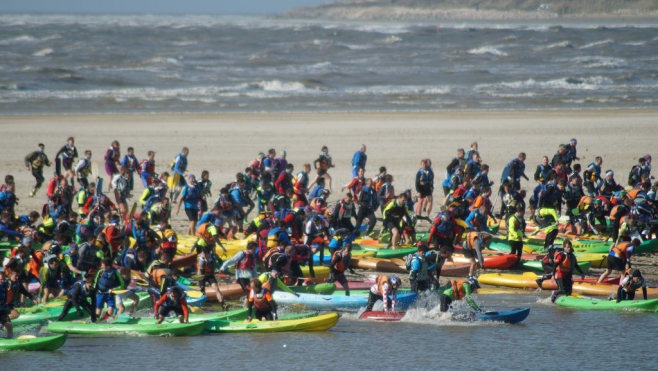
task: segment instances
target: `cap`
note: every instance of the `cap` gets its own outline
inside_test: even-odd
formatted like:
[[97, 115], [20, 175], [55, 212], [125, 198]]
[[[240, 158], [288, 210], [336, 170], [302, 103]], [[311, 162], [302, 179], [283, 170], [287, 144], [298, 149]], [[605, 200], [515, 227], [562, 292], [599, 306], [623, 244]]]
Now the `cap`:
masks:
[[608, 171], [607, 171], [605, 175], [607, 176], [605, 177], [614, 176], [614, 171], [610, 170]]

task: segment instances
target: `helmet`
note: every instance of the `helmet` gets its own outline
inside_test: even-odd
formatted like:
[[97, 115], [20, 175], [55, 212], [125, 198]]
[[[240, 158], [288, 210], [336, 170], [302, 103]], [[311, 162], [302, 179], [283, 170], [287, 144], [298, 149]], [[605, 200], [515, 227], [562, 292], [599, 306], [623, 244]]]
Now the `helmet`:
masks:
[[258, 160], [254, 159], [255, 160], [251, 161], [250, 166], [253, 167], [257, 167], [261, 164], [260, 163]]
[[599, 199], [595, 199], [594, 201], [593, 199], [593, 204], [596, 205], [601, 205], [602, 203], [603, 202]]
[[475, 277], [470, 277], [468, 280], [468, 282], [471, 286], [476, 288], [479, 289], [480, 287], [479, 283]]
[[395, 287], [400, 287], [401, 285], [401, 280], [396, 276], [391, 276], [390, 279], [391, 284], [397, 286]]
[[631, 276], [633, 277], [637, 277], [641, 278], [642, 277], [641, 272], [637, 269], [633, 269]]

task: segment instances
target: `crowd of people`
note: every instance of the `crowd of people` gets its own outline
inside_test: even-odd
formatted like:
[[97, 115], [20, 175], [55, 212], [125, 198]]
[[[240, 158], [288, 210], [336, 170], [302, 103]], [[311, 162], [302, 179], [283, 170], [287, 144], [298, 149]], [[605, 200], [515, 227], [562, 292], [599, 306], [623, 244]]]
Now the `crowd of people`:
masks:
[[[443, 196], [434, 195], [435, 177], [431, 159], [421, 159], [414, 188], [396, 192], [393, 177], [384, 165], [371, 177], [365, 175], [368, 163], [365, 144], [356, 151], [351, 162], [351, 179], [336, 197], [329, 172], [336, 168], [327, 146], [322, 147], [318, 158], [297, 168], [286, 159], [287, 151], [270, 150], [260, 153], [221, 187], [215, 199], [208, 169], [197, 176], [188, 172], [190, 149], [184, 146], [164, 172], [156, 173], [155, 151], [148, 151], [145, 159], [138, 160], [131, 146], [122, 157], [119, 141], [113, 141], [103, 156], [106, 179], [95, 166], [90, 149], [79, 153], [71, 136], [50, 161], [43, 144], [25, 157], [25, 164], [36, 180], [29, 197], [37, 197], [46, 183], [43, 209], [21, 214], [17, 208], [17, 191], [13, 177], [7, 174], [0, 193], [0, 239], [11, 242], [13, 249], [5, 263], [0, 288], [0, 319], [4, 325], [18, 314], [14, 309], [26, 298], [45, 301], [68, 294], [66, 313], [72, 308], [88, 310], [96, 321], [103, 307], [124, 309], [121, 301], [128, 297], [139, 300], [127, 287], [133, 271], [142, 272], [161, 318], [173, 309], [182, 319], [188, 315], [182, 294], [174, 289], [179, 271], [173, 267], [179, 236], [170, 223], [173, 214], [178, 215], [182, 206], [189, 223], [183, 234], [195, 236], [194, 249], [198, 255], [196, 276], [202, 288], [213, 287], [219, 302], [225, 305], [215, 277], [216, 269], [223, 273], [234, 264], [237, 278], [257, 316], [276, 315], [276, 305], [271, 299], [271, 292], [288, 284], [302, 283], [301, 266], [308, 264], [313, 277], [313, 255], [318, 254], [322, 265], [329, 250], [330, 282], [337, 281], [350, 291], [344, 274], [349, 268], [351, 244], [358, 237], [377, 238], [390, 233], [389, 248], [417, 242], [416, 226], [426, 221], [428, 242], [421, 244], [409, 265], [411, 286], [415, 292], [437, 287], [442, 264], [451, 258], [455, 245], [462, 245], [464, 255], [472, 261], [468, 280], [456, 282], [441, 301], [446, 309], [452, 299], [464, 297], [477, 285], [473, 272], [482, 265], [482, 251], [491, 242], [490, 225], [498, 223], [505, 229], [512, 252], [520, 260], [528, 222], [536, 224], [546, 236], [545, 249], [552, 252], [558, 232], [597, 234], [608, 232], [616, 247], [612, 249], [608, 271], [624, 270], [638, 238], [651, 238], [656, 229], [656, 183], [651, 184], [651, 155], [643, 156], [629, 171], [627, 188], [616, 182], [614, 170], [603, 170], [601, 156], [585, 167], [580, 165], [575, 138], [560, 146], [551, 160], [544, 155], [534, 174], [535, 185], [522, 187], [521, 180], [531, 181], [526, 174], [526, 153], [521, 153], [507, 163], [496, 189], [475, 142], [448, 161], [442, 186]], [[242, 251], [223, 263], [216, 253], [216, 247], [224, 248], [222, 241], [236, 239], [239, 233], [254, 240]], [[400, 285], [398, 277], [382, 276], [372, 289], [371, 299], [384, 298]], [[546, 260], [548, 274], [561, 278], [567, 273], [564, 257]], [[35, 278], [42, 284], [37, 298], [28, 293], [26, 285]], [[144, 188], [139, 198], [133, 195], [136, 177]], [[46, 181], [45, 168], [54, 165], [54, 176]], [[563, 212], [569, 219], [565, 227], [557, 222]], [[440, 211], [432, 215], [433, 204], [439, 203]], [[258, 277], [257, 266], [265, 269], [266, 273]], [[570, 258], [567, 246], [559, 251]], [[533, 189], [529, 196], [523, 188]]]

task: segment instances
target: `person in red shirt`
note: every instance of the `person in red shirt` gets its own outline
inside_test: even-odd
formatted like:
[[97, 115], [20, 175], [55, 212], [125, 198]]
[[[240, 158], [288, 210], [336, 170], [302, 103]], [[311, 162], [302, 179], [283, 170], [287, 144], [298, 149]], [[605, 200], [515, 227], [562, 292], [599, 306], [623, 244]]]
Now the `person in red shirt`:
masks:
[[584, 279], [584, 273], [578, 265], [576, 257], [573, 253], [572, 241], [566, 239], [563, 243], [563, 251], [556, 251], [554, 257], [554, 268], [553, 275], [555, 278], [558, 286], [558, 290], [552, 292], [551, 301], [554, 303], [558, 295], [571, 295], [573, 282], [573, 269], [577, 270]]
[[187, 305], [186, 300], [179, 287], [173, 287], [168, 290], [167, 294], [162, 296], [156, 303], [154, 307], [154, 312], [157, 319], [157, 325], [163, 322], [165, 317], [172, 311], [176, 314], [180, 321], [180, 323], [189, 323], [189, 309]]

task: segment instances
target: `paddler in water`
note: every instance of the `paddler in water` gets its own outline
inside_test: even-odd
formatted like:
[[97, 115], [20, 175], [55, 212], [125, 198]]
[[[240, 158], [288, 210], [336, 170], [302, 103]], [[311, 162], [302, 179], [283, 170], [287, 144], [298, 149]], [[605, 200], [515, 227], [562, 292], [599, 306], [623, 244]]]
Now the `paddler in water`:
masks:
[[450, 308], [453, 301], [465, 299], [471, 308], [476, 311], [481, 312], [482, 310], [477, 304], [471, 296], [480, 286], [475, 277], [468, 280], [461, 279], [448, 281], [450, 286], [440, 295], [440, 308], [441, 312], [447, 312]]
[[112, 259], [109, 257], [105, 257], [101, 263], [101, 268], [96, 275], [94, 287], [97, 289], [96, 306], [96, 314], [98, 318], [104, 306], [107, 303], [107, 311], [108, 315], [112, 316], [116, 305], [116, 296], [111, 291], [115, 289], [123, 289], [125, 286], [124, 280], [119, 271], [112, 266]]
[[332, 258], [330, 262], [330, 267], [331, 273], [329, 279], [326, 281], [329, 283], [339, 282], [344, 289], [346, 296], [350, 296], [350, 292], [347, 279], [344, 273], [349, 266], [351, 261], [351, 251], [352, 245], [348, 244], [344, 245], [342, 249], [333, 253]]
[[396, 312], [395, 308], [397, 300], [397, 291], [401, 284], [401, 280], [396, 276], [380, 275], [376, 277], [375, 284], [370, 288], [368, 303], [365, 312], [372, 311], [375, 303], [379, 300], [383, 301], [384, 312]]
[[263, 286], [263, 285], [259, 279], [251, 279], [251, 289], [248, 298], [248, 316], [247, 321], [251, 323], [253, 310], [255, 306], [255, 314], [256, 319], [260, 320], [264, 319], [269, 321], [278, 319], [276, 302], [273, 300], [272, 295], [269, 289]]

